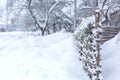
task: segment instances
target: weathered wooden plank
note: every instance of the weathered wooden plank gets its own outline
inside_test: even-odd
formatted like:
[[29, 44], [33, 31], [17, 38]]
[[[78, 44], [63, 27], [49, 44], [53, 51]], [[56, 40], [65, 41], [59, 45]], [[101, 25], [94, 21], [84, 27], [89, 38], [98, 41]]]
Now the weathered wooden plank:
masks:
[[119, 33], [120, 29], [120, 27], [102, 27], [103, 31], [102, 36], [103, 38], [102, 39], [103, 43], [111, 39], [116, 35]]

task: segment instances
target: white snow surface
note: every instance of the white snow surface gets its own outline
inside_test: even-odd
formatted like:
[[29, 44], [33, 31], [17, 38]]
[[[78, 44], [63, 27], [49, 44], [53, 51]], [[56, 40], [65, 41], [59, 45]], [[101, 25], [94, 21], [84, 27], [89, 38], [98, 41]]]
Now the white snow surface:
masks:
[[[73, 40], [72, 34], [68, 33], [59, 32], [51, 35], [42, 37], [37, 34], [39, 33], [19, 32], [0, 32], [0, 80], [89, 80], [87, 76], [84, 72], [82, 68], [82, 63], [77, 59], [79, 59], [79, 55], [76, 51], [75, 46]], [[119, 61], [120, 57], [120, 33], [112, 39], [106, 42], [102, 45], [102, 53], [101, 51], [102, 57], [103, 79], [108, 80], [119, 80], [120, 78], [120, 65]]]
[[112, 39], [108, 41], [103, 44], [102, 49], [103, 49], [101, 55], [102, 53], [102, 58], [103, 60], [102, 62], [103, 66], [102, 64], [103, 68], [103, 76], [104, 80], [120, 80], [120, 61], [119, 63], [120, 59], [120, 33], [117, 35]]
[[79, 55], [76, 51], [75, 46], [73, 40], [72, 34], [68, 33], [59, 32], [51, 35], [42, 37], [37, 35], [37, 33], [19, 32], [0, 32], [0, 80], [89, 80], [87, 76], [84, 72], [82, 68], [82, 64], [79, 60]]

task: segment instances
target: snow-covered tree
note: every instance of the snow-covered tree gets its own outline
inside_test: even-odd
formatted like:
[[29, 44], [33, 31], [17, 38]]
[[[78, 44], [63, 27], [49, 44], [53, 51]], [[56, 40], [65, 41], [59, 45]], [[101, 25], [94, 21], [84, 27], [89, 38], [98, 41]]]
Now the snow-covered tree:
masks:
[[[14, 1], [10, 0], [8, 2], [8, 9], [9, 15], [9, 19], [12, 24], [14, 23], [18, 24], [17, 23], [23, 24], [29, 28], [29, 26], [34, 25], [34, 27], [37, 31], [39, 29], [42, 33], [42, 35], [52, 33], [58, 31], [59, 31], [63, 28], [64, 28], [68, 31], [72, 31], [73, 21], [69, 16], [64, 13], [62, 9], [67, 5], [68, 5], [70, 1], [63, 1], [59, 0], [61, 1], [51, 0], [17, 0], [13, 2]], [[27, 18], [28, 17], [30, 18]]]

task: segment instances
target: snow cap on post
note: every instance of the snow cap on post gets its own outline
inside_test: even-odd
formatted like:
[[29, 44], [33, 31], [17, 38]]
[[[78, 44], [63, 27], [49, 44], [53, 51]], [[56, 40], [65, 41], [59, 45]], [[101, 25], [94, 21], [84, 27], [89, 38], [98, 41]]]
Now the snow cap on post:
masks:
[[97, 9], [95, 11], [95, 23], [99, 23], [100, 21], [100, 11], [101, 10]]

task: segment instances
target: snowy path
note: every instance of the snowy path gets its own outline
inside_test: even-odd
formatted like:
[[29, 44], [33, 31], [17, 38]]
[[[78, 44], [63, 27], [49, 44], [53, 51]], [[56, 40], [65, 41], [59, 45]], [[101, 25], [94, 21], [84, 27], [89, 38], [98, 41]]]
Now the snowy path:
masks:
[[88, 79], [85, 73], [83, 72], [81, 64], [79, 60], [78, 61], [79, 54], [76, 53], [75, 47], [73, 44], [72, 35], [69, 33], [63, 33], [61, 32], [54, 34], [48, 36], [42, 37], [37, 36], [37, 34], [33, 34], [22, 32], [7, 32], [5, 33], [0, 33], [0, 80], [88, 80]]

